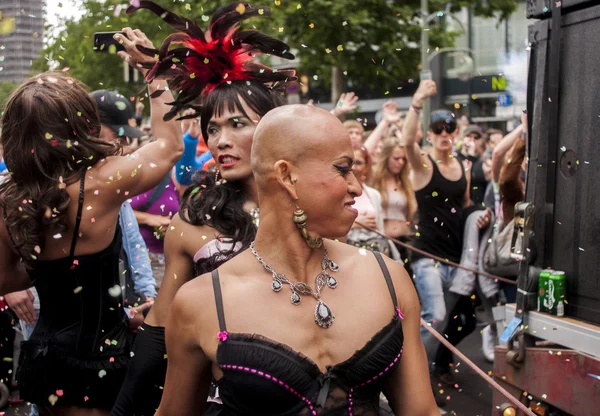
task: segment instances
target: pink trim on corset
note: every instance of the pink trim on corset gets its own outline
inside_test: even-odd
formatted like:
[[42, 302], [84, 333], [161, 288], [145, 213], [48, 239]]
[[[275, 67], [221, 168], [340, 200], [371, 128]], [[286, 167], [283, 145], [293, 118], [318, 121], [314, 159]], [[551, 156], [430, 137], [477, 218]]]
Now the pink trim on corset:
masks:
[[218, 331], [217, 337], [220, 341], [224, 342], [227, 341], [228, 335], [227, 331], [220, 331], [219, 333]]
[[220, 367], [223, 369], [244, 371], [251, 374], [255, 374], [282, 386], [291, 393], [303, 401], [308, 406], [311, 411], [312, 415], [317, 415], [317, 414], [311, 401], [302, 395], [293, 388], [287, 384], [282, 381], [271, 375], [255, 369], [233, 365], [221, 365]]
[[[355, 388], [359, 388], [371, 383], [382, 376], [394, 367], [394, 366], [398, 361], [402, 355], [404, 349], [401, 349], [399, 353], [391, 363], [381, 372], [365, 382], [350, 389], [348, 394], [349, 412], [349, 416], [353, 416], [353, 398], [352, 396]], [[400, 315], [401, 312], [397, 309]]]
[[396, 311], [400, 319], [403, 320], [405, 318], [405, 314], [402, 312], [401, 311], [399, 307], [398, 308], [397, 306]]

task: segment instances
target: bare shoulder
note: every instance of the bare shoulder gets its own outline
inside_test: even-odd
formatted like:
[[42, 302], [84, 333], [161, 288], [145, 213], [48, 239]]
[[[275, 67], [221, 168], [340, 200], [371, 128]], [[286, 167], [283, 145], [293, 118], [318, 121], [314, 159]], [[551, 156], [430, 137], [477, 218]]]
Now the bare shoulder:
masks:
[[193, 258], [197, 251], [209, 242], [215, 239], [217, 234], [216, 230], [212, 227], [204, 225], [193, 225], [183, 219], [178, 212], [173, 217], [165, 235], [165, 244], [172, 247], [177, 245], [178, 249]]
[[405, 312], [420, 307], [418, 296], [413, 282], [403, 266], [385, 255], [382, 256], [390, 273], [398, 301], [401, 311]]
[[[370, 251], [335, 241], [327, 240], [326, 244], [332, 258], [338, 263], [337, 259], [344, 262], [343, 267], [345, 269], [351, 268], [355, 270], [360, 270], [367, 268], [370, 270], [379, 270], [379, 264], [374, 254]], [[403, 266], [385, 255], [381, 254], [385, 264], [389, 272], [394, 286], [400, 309], [404, 311], [419, 307], [419, 300], [413, 282]]]
[[414, 189], [419, 190], [425, 187], [430, 181], [432, 177], [433, 169], [432, 161], [429, 157], [427, 152], [423, 151], [419, 147], [418, 155], [417, 159], [418, 163], [411, 163], [411, 167], [410, 178]]
[[171, 313], [176, 313], [178, 318], [194, 323], [194, 327], [203, 334], [207, 327], [211, 328], [214, 322], [217, 322], [215, 298], [211, 274], [204, 274], [186, 283], [178, 290], [171, 306]]

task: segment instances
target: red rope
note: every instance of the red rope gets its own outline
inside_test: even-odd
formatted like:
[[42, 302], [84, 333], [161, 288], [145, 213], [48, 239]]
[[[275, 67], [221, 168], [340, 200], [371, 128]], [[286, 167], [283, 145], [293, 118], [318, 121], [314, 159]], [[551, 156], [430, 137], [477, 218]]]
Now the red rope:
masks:
[[533, 412], [496, 382], [493, 378], [489, 376], [456, 348], [443, 336], [435, 330], [421, 318], [421, 325], [426, 329], [439, 341], [476, 372], [480, 376], [503, 395], [511, 402], [528, 416], [536, 416]]
[[422, 250], [416, 248], [410, 245], [400, 241], [395, 238], [391, 237], [356, 220], [355, 223], [370, 231], [374, 232], [383, 237], [390, 240], [399, 245], [407, 249], [418, 253], [422, 255], [427, 257], [449, 265], [458, 268], [492, 279], [515, 285], [517, 284], [517, 282], [504, 277], [496, 276], [487, 272], [473, 269], [466, 267], [448, 260], [426, 252]]

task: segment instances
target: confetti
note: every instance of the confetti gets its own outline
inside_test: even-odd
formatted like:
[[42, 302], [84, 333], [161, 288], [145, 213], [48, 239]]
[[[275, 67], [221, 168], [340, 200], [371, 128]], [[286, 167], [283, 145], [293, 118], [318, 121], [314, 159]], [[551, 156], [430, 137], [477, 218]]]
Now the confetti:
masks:
[[121, 101], [117, 101], [115, 104], [115, 105], [118, 109], [122, 111], [127, 109], [127, 105], [126, 103]]
[[52, 394], [48, 397], [48, 401], [52, 404], [50, 405], [54, 406], [58, 399], [58, 397], [56, 395]]
[[53, 135], [49, 133], [45, 133], [45, 139], [49, 140], [52, 139]]
[[75, 294], [76, 294], [80, 293], [83, 289], [83, 287], [81, 286], [79, 286], [77, 287], [73, 290], [74, 295]]
[[59, 233], [58, 233], [54, 235], [53, 236], [54, 239], [58, 239], [62, 238], [62, 235]]
[[122, 291], [121, 287], [119, 285], [115, 285], [107, 290], [112, 297], [117, 297], [121, 295]]
[[245, 4], [240, 3], [236, 8], [236, 11], [241, 15], [245, 13], [246, 9], [247, 8], [243, 5]]
[[309, 26], [312, 30], [315, 26], [314, 23], [310, 23]]
[[106, 370], [102, 369], [103, 370], [100, 370], [98, 374], [99, 378], [103, 378], [107, 373]]
[[337, 50], [339, 51], [343, 51], [344, 50], [342, 45], [341, 44], [337, 46]]

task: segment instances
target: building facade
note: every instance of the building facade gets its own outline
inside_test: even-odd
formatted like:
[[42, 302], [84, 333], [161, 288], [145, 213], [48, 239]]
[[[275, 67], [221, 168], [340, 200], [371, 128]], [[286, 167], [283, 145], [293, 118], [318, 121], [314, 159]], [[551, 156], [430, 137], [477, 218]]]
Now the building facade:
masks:
[[[0, 0], [0, 7], [4, 31], [0, 32], [0, 82], [10, 82], [19, 83], [30, 76], [32, 63], [39, 58], [43, 45], [44, 13], [45, 0]], [[14, 18], [14, 24], [8, 21]]]

